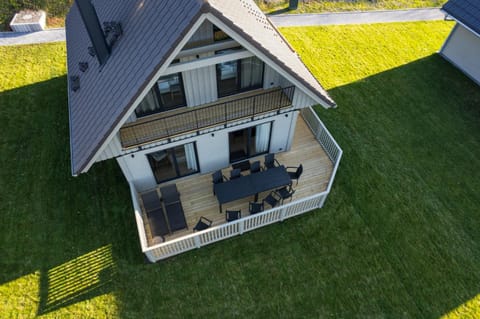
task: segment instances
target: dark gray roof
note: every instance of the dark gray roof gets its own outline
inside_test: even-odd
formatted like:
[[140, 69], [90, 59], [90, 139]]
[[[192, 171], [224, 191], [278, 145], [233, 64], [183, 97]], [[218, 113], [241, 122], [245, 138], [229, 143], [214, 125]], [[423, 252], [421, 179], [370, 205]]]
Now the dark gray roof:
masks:
[[474, 31], [475, 32], [480, 35], [480, 0], [450, 0], [444, 5], [442, 9], [457, 20]]
[[[90, 56], [87, 49], [91, 44], [76, 5], [72, 6], [66, 20], [68, 75], [80, 77], [80, 89], [75, 92], [69, 90], [70, 133], [72, 173], [76, 175], [83, 172], [142, 91], [201, 15], [209, 12], [247, 39], [252, 44], [300, 82], [320, 100], [331, 106], [335, 105], [326, 92], [273, 26], [258, 9], [252, 0], [177, 0], [173, 1], [117, 0], [93, 0], [100, 22], [109, 21], [120, 21], [123, 28], [123, 35], [113, 48], [112, 53], [105, 65], [101, 69], [96, 59]], [[79, 69], [78, 62], [89, 62], [89, 68], [83, 74]]]

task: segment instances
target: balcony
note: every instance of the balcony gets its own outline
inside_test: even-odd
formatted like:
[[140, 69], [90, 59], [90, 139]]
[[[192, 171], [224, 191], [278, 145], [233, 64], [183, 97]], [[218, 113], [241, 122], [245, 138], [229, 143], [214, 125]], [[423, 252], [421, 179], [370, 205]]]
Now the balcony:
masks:
[[267, 90], [255, 91], [226, 98], [220, 102], [192, 108], [182, 108], [177, 110], [161, 113], [127, 124], [121, 128], [120, 132], [121, 144], [124, 149], [128, 149], [163, 140], [168, 140], [182, 135], [194, 133], [199, 134], [211, 128], [221, 126], [231, 126], [244, 119], [253, 119], [263, 116], [273, 115], [277, 114], [283, 110], [291, 107], [294, 93], [296, 87], [288, 87], [286, 88], [278, 88]]
[[[225, 215], [219, 213], [218, 202], [212, 191], [212, 183], [210, 174], [192, 176], [177, 180], [176, 184], [180, 194], [188, 229], [167, 235], [164, 243], [156, 243], [151, 235], [149, 226], [139, 199], [139, 195], [132, 184], [130, 185], [135, 214], [142, 250], [150, 261], [154, 262], [197, 248], [253, 230], [322, 207], [331, 189], [342, 155], [342, 151], [316, 114], [310, 107], [302, 110], [297, 123], [293, 144], [290, 151], [277, 154], [276, 158], [283, 164], [287, 166], [295, 166], [302, 163], [304, 167], [304, 172], [299, 181], [292, 201], [255, 215], [248, 215], [248, 204], [251, 199], [247, 198], [229, 203], [222, 208], [227, 209], [241, 209], [243, 218], [229, 223], [225, 222]], [[194, 232], [192, 230], [201, 215], [213, 221], [212, 227], [204, 231]], [[263, 199], [268, 193], [261, 193], [258, 198]], [[223, 173], [227, 175], [230, 168], [226, 168]], [[251, 160], [259, 160], [263, 161], [263, 157]]]

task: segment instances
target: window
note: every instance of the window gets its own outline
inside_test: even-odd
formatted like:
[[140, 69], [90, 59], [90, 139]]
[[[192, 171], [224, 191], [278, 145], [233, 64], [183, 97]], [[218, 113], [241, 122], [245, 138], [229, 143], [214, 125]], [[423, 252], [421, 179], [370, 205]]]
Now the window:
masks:
[[185, 106], [186, 102], [181, 74], [179, 73], [174, 74], [162, 77], [158, 80], [156, 84], [139, 105], [135, 111], [137, 116], [140, 117], [160, 112], [166, 111]]
[[199, 171], [198, 166], [196, 147], [194, 143], [187, 144], [160, 151], [153, 153], [147, 155], [148, 160], [157, 183], [161, 183], [170, 180], [196, 173]]
[[271, 127], [271, 122], [263, 124], [229, 133], [230, 161], [232, 163], [262, 154], [268, 153], [270, 147]]
[[[263, 87], [263, 81], [264, 65], [262, 61], [255, 57], [251, 57], [240, 60], [224, 62], [216, 65], [218, 98], [246, 91]], [[232, 50], [225, 50], [221, 53], [234, 51]]]
[[227, 35], [224, 31], [220, 30], [217, 26], [213, 25], [213, 34], [214, 40], [215, 42], [220, 41], [231, 39], [231, 37]]

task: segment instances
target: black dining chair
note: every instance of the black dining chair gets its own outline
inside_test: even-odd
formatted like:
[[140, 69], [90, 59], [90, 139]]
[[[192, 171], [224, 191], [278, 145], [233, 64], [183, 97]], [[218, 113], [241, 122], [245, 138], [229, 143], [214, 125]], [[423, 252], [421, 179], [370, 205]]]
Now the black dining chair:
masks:
[[271, 153], [270, 153], [266, 155], [265, 154], [264, 165], [266, 169], [268, 169], [273, 168], [277, 166], [280, 166], [280, 164], [275, 158], [275, 154]]
[[285, 199], [291, 198], [289, 199], [292, 200], [293, 195], [295, 192], [295, 190], [289, 185], [276, 190], [275, 192], [281, 197], [282, 205]]
[[250, 166], [250, 172], [251, 174], [260, 172], [261, 170], [261, 166], [260, 161], [254, 161], [256, 162], [252, 162]]
[[262, 212], [264, 209], [264, 204], [263, 202], [259, 203], [254, 202], [250, 202], [249, 205], [249, 210], [250, 214], [254, 214]]
[[[212, 175], [212, 182], [214, 185], [217, 184], [222, 183], [227, 180], [225, 176], [223, 175], [221, 170], [216, 170]], [[213, 189], [213, 192], [215, 196], [215, 189]]]
[[282, 200], [280, 196], [280, 195], [273, 191], [268, 195], [268, 196], [263, 199], [263, 202], [268, 204], [273, 208], [277, 206], [280, 202]]
[[194, 226], [193, 231], [199, 231], [204, 230], [212, 226], [213, 221], [210, 220], [203, 216], [201, 216], [195, 227]]
[[[289, 175], [292, 180], [296, 180], [296, 185], [298, 185], [298, 181], [303, 172], [303, 165], [301, 164], [297, 167], [287, 167], [287, 171]], [[296, 169], [293, 171], [288, 171], [288, 169]]]
[[238, 178], [242, 176], [241, 173], [241, 169], [239, 168], [235, 168], [237, 169], [232, 169], [230, 172], [230, 180], [232, 180]]
[[240, 219], [241, 217], [241, 210], [226, 210], [226, 221], [229, 222]]

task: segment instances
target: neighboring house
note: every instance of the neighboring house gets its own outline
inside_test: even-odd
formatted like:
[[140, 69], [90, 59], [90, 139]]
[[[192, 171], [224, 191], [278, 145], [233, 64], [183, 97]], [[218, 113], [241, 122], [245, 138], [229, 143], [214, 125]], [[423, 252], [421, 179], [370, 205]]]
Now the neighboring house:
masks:
[[[76, 0], [67, 17], [66, 24], [68, 62], [70, 131], [72, 175], [77, 175], [88, 171], [95, 162], [115, 158], [130, 185], [142, 250], [150, 260], [154, 261], [320, 207], [328, 194], [342, 154], [341, 150], [310, 107], [318, 104], [326, 108], [335, 107], [333, 101], [290, 46], [252, 0], [206, 0], [144, 1]], [[305, 173], [296, 190], [296, 200], [254, 216], [248, 216], [248, 198], [232, 206], [241, 207], [244, 218], [228, 224], [218, 210], [218, 204], [212, 191], [211, 172], [221, 169], [226, 173], [230, 165], [247, 159], [262, 160], [266, 153], [277, 153], [279, 161], [286, 165], [305, 165]], [[164, 184], [176, 184], [181, 195], [185, 225], [190, 231], [173, 231], [170, 224], [166, 226], [167, 235], [155, 236], [155, 218], [145, 211], [143, 193]], [[205, 231], [192, 234], [192, 229], [200, 216], [208, 216], [213, 222], [213, 227]]]
[[444, 44], [439, 53], [446, 59], [457, 67], [478, 84], [480, 84], [480, 0], [450, 0], [442, 8], [447, 14], [457, 22]]

